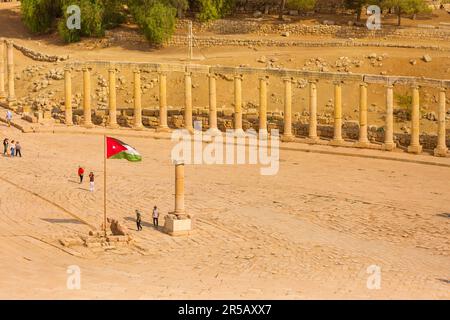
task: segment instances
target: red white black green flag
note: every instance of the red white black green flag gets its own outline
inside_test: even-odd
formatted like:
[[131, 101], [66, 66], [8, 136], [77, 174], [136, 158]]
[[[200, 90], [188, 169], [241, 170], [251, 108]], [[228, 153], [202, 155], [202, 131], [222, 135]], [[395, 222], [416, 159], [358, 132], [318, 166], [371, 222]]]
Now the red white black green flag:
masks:
[[109, 137], [106, 137], [106, 159], [125, 159], [129, 161], [137, 162], [142, 160], [141, 156], [136, 149], [121, 141], [117, 139]]

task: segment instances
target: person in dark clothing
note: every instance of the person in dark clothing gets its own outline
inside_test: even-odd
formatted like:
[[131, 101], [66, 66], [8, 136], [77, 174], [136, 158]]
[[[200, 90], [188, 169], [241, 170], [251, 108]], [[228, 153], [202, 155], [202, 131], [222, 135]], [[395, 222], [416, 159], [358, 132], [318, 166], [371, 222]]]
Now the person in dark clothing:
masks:
[[7, 155], [8, 153], [9, 139], [7, 138], [5, 138], [3, 142], [3, 144], [4, 150], [3, 155]]
[[141, 219], [141, 214], [137, 209], [135, 210], [136, 214], [136, 219], [137, 231], [141, 231], [142, 230]]
[[18, 140], [15, 145], [15, 155], [21, 157], [22, 157], [21, 152], [21, 146]]

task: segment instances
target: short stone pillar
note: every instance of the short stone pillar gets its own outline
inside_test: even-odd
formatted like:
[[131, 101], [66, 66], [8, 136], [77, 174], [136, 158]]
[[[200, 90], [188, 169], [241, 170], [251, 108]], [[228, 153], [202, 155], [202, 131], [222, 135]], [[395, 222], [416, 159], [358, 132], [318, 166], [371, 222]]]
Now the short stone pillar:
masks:
[[242, 136], [245, 134], [242, 128], [242, 121], [243, 117], [242, 110], [242, 82], [243, 78], [242, 75], [234, 75], [234, 105], [235, 103], [234, 110], [234, 124], [235, 134], [238, 136]]
[[10, 105], [14, 104], [16, 100], [15, 91], [15, 84], [14, 63], [14, 53], [13, 48], [14, 50], [13, 42], [11, 41], [7, 41], [7, 61], [8, 83], [8, 96], [7, 100]]
[[185, 75], [185, 108], [184, 113], [185, 129], [189, 131], [191, 133], [193, 133], [194, 129], [193, 128], [192, 107], [192, 76], [191, 72], [186, 72]]
[[309, 82], [309, 128], [308, 141], [311, 143], [315, 143], [319, 141], [319, 138], [317, 134], [317, 81], [313, 80], [312, 80], [310, 81]]
[[83, 76], [83, 103], [84, 117], [83, 126], [87, 128], [91, 128], [93, 127], [91, 110], [91, 85], [90, 72], [89, 68], [85, 67], [82, 68]]
[[141, 130], [143, 129], [142, 118], [142, 109], [141, 98], [142, 94], [141, 89], [141, 77], [140, 70], [136, 69], [133, 71], [134, 75], [134, 120], [133, 129], [137, 130]]
[[344, 141], [342, 137], [342, 81], [335, 81], [334, 84], [334, 137], [330, 144], [336, 146], [342, 145]]
[[64, 71], [64, 84], [65, 100], [64, 105], [65, 103], [65, 124], [69, 126], [73, 125], [72, 106], [72, 93], [71, 72], [71, 68], [65, 68]]
[[169, 132], [170, 130], [168, 126], [167, 111], [167, 73], [165, 72], [160, 72], [159, 75], [159, 123], [157, 129], [158, 132]]
[[394, 117], [393, 113], [394, 109], [394, 88], [392, 84], [388, 84], [386, 88], [387, 88], [386, 95], [386, 120], [384, 144], [383, 143], [382, 149], [387, 151], [391, 151], [396, 148], [396, 144], [394, 141]]
[[284, 104], [284, 132], [282, 137], [282, 141], [285, 142], [290, 142], [294, 140], [294, 137], [292, 133], [292, 78], [286, 77], [288, 78], [283, 78], [284, 86], [285, 90], [284, 91], [285, 95]]
[[209, 82], [209, 134], [214, 136], [216, 135], [220, 135], [221, 133], [217, 126], [217, 107], [216, 86], [216, 78], [217, 78], [216, 74], [208, 74]]
[[360, 83], [360, 92], [359, 115], [359, 137], [358, 142], [354, 144], [357, 147], [363, 148], [368, 147], [370, 143], [368, 139], [368, 126], [367, 93], [367, 87], [368, 87], [367, 83]]
[[267, 128], [267, 90], [268, 78], [265, 76], [259, 78], [259, 138], [263, 138], [267, 137], [268, 133]]
[[6, 99], [5, 84], [5, 42], [4, 38], [0, 38], [0, 100]]
[[169, 213], [165, 218], [165, 224], [164, 226], [165, 232], [173, 236], [183, 235], [187, 235], [192, 229], [191, 219], [190, 215], [187, 215], [185, 210], [184, 195], [184, 163], [181, 161], [177, 161], [175, 164], [175, 210]]
[[434, 150], [434, 155], [437, 156], [443, 157], [447, 156], [448, 149], [446, 143], [446, 91], [445, 87], [440, 89], [439, 98], [438, 123], [438, 139], [437, 146]]
[[422, 152], [422, 147], [420, 144], [420, 105], [419, 90], [419, 86], [413, 86], [412, 103], [411, 126], [411, 142], [408, 148], [408, 152], [418, 154]]
[[117, 104], [116, 83], [116, 69], [111, 67], [108, 71], [108, 76], [109, 94], [108, 98], [109, 106], [109, 117], [107, 126], [110, 128], [118, 128], [119, 126], [117, 122]]

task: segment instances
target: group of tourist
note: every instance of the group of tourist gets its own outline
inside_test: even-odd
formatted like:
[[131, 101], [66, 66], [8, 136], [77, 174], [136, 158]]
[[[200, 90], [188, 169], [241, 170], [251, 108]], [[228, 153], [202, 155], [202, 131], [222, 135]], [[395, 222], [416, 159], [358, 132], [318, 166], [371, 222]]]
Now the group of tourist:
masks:
[[[152, 214], [153, 220], [153, 226], [156, 228], [158, 228], [159, 222], [159, 212], [157, 206], [154, 206]], [[136, 219], [137, 231], [141, 231], [142, 229], [142, 215], [138, 209], [135, 210], [136, 214]]]
[[11, 140], [11, 142], [8, 138], [4, 138], [3, 143], [3, 155], [5, 156], [14, 157], [19, 156], [17, 157], [22, 157], [21, 150], [21, 146], [19, 141]]
[[[89, 190], [90, 192], [94, 192], [94, 183], [95, 177], [93, 172], [91, 171], [89, 174]], [[80, 185], [83, 181], [85, 169], [81, 166], [78, 167], [78, 171], [77, 173], [79, 177], [79, 181]]]

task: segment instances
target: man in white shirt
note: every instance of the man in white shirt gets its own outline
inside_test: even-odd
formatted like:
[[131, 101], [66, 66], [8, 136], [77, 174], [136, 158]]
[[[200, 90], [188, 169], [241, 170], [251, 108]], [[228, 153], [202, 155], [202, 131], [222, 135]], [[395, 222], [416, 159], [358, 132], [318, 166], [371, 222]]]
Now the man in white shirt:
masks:
[[159, 214], [157, 206], [154, 206], [153, 211], [153, 215], [152, 213], [153, 219], [153, 223], [155, 228], [158, 228], [158, 222]]

